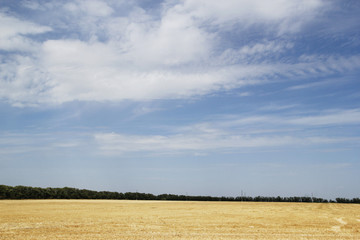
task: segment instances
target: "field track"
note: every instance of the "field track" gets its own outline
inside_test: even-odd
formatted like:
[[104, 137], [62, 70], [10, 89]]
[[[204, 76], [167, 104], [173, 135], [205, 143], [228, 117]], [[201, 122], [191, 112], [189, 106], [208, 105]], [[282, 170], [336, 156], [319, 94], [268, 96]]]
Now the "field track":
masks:
[[103, 200], [0, 200], [0, 240], [6, 240], [17, 239], [21, 240], [64, 239], [82, 239], [86, 240], [111, 239], [250, 239], [360, 239], [360, 204], [290, 203], [229, 202], [197, 202], [143, 201]]

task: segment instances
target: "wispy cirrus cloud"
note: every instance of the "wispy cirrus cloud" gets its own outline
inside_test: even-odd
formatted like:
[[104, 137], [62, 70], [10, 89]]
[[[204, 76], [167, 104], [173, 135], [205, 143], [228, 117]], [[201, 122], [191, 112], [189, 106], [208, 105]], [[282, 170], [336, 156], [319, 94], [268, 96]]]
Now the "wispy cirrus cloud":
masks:
[[32, 133], [34, 132], [25, 132], [21, 133], [17, 132], [2, 132], [0, 135], [0, 154], [6, 159], [8, 155], [14, 157], [20, 154], [24, 154], [28, 156], [33, 153], [35, 157], [37, 154], [41, 154], [45, 155], [49, 153], [55, 154], [63, 152], [69, 149], [76, 149], [83, 148], [88, 145], [93, 143], [89, 140], [88, 134], [80, 133], [61, 133], [53, 132], [51, 133], [43, 131], [45, 132]]
[[[226, 127], [246, 126], [246, 125], [263, 123], [272, 126], [276, 125], [289, 126], [318, 126], [335, 125], [339, 125], [360, 124], [360, 109], [331, 109], [329, 110], [323, 111], [317, 114], [302, 112], [304, 113], [294, 112], [294, 114], [288, 113], [283, 115], [267, 113], [268, 114], [261, 114], [244, 117], [234, 116], [228, 117], [219, 123]], [[284, 105], [283, 107], [279, 106], [274, 107], [270, 105], [268, 108], [264, 107], [263, 110], [270, 110], [274, 111], [291, 108], [294, 106]]]
[[314, 82], [303, 84], [295, 85], [287, 88], [286, 90], [298, 90], [310, 88], [312, 89], [314, 88], [318, 88], [318, 87], [330, 85], [338, 83], [337, 81], [331, 80], [326, 80], [324, 81], [320, 81]]
[[294, 118], [290, 118], [287, 122], [291, 124], [308, 125], [326, 125], [347, 124], [359, 124], [360, 122], [360, 110], [358, 109], [351, 109], [349, 110], [331, 111], [325, 114], [323, 114], [316, 116], [299, 116]]
[[101, 131], [95, 132], [89, 129], [84, 129], [85, 132], [41, 132], [35, 134], [31, 132], [17, 133], [2, 133], [0, 139], [0, 149], [3, 156], [33, 153], [38, 154], [52, 153], [57, 154], [71, 150], [84, 151], [90, 154], [120, 155], [132, 153], [177, 154], [202, 154], [214, 152], [220, 153], [244, 151], [264, 151], [288, 148], [300, 148], [304, 149], [317, 147], [324, 149], [333, 148], [336, 143], [336, 149], [343, 151], [358, 147], [359, 138], [355, 135], [344, 132], [340, 133], [330, 131], [323, 127], [334, 126], [349, 127], [360, 124], [360, 109], [338, 110], [333, 109], [316, 114], [316, 113], [290, 116], [286, 112], [282, 115], [254, 115], [245, 117], [237, 116], [216, 116], [212, 121], [202, 122], [196, 122], [190, 125], [174, 126], [164, 130], [164, 126], [156, 128], [155, 133], [149, 134]]
[[293, 1], [291, 2], [280, 0], [273, 1], [269, 3], [259, 0], [251, 1], [251, 2], [243, 0], [239, 1], [232, 0], [220, 2], [210, 2], [206, 1], [186, 0], [183, 5], [179, 4], [178, 9], [182, 10], [202, 21], [210, 21], [215, 24], [222, 26], [231, 25], [235, 23], [239, 23], [244, 27], [255, 26], [253, 25], [263, 24], [270, 28], [274, 27], [280, 33], [291, 32], [295, 32], [299, 30], [301, 26], [319, 14], [319, 10], [323, 10], [327, 8], [327, 2], [316, 0], [312, 1], [300, 2]]
[[261, 136], [239, 135], [227, 133], [219, 134], [212, 133], [168, 135], [130, 135], [114, 133], [98, 133], [93, 136], [99, 147], [100, 153], [107, 154], [121, 154], [135, 152], [150, 152], [159, 154], [174, 153], [182, 154], [187, 153], [198, 153], [202, 151], [211, 152], [241, 151], [245, 149], [272, 149], [278, 147], [295, 147], [318, 146], [350, 142], [359, 140], [358, 138], [344, 137], [305, 137], [285, 135]]
[[[269, 115], [259, 116], [252, 116], [244, 118], [228, 117], [220, 121], [218, 116], [215, 121], [198, 123], [193, 125], [174, 128], [169, 134], [151, 135], [139, 135], [116, 133], [98, 133], [94, 134], [95, 140], [98, 144], [100, 152], [107, 154], [123, 154], [129, 152], [180, 153], [222, 151], [240, 151], [246, 149], [269, 149], [280, 147], [289, 147], [330, 146], [333, 144], [343, 144], [351, 146], [360, 139], [357, 137], [345, 135], [343, 136], [329, 134], [321, 130], [323, 126], [335, 125], [348, 126], [360, 123], [360, 113], [359, 109], [354, 109], [350, 110], [333, 110], [319, 114], [304, 117], [300, 116], [273, 116]], [[309, 126], [315, 126], [320, 127], [318, 130], [314, 129], [307, 131]]]

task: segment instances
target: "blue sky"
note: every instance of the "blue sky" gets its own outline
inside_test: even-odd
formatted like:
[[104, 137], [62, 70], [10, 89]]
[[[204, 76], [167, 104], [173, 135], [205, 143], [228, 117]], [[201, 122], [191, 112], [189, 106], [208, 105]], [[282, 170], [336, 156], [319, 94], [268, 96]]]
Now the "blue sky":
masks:
[[54, 1], [26, 0], [20, 1], [0, 0], [0, 184], [48, 187], [71, 187], [124, 192], [130, 191], [220, 196], [238, 196], [242, 191], [251, 196], [308, 196], [312, 195], [325, 198], [346, 197], [359, 197], [360, 187], [360, 1], [323, 1], [319, 0], [297, 1], [226, 0], [222, 1], [189, 0], [179, 1], [121, 1], [81, 0]]

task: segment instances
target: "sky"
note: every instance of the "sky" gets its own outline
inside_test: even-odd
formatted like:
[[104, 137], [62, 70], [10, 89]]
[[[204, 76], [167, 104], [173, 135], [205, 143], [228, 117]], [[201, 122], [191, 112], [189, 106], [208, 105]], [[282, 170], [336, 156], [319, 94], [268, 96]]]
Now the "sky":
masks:
[[0, 184], [40, 187], [70, 187], [123, 192], [168, 193], [190, 195], [233, 196], [311, 196], [332, 199], [339, 197], [354, 198], [360, 195], [360, 1], [352, 0], [272, 0], [227, 0], [219, 1], [197, 0], [140, 0], [136, 1], [114, 0], [0, 0]]

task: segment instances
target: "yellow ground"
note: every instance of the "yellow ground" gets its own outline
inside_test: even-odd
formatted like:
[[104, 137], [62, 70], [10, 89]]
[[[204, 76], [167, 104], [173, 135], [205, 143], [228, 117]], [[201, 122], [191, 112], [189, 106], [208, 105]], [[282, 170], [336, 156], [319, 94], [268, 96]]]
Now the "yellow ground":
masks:
[[0, 240], [21, 239], [21, 240], [64, 239], [142, 239], [281, 239], [360, 239], [360, 205], [350, 204], [289, 203], [215, 202], [184, 202], [93, 200], [1, 200], [0, 205]]

